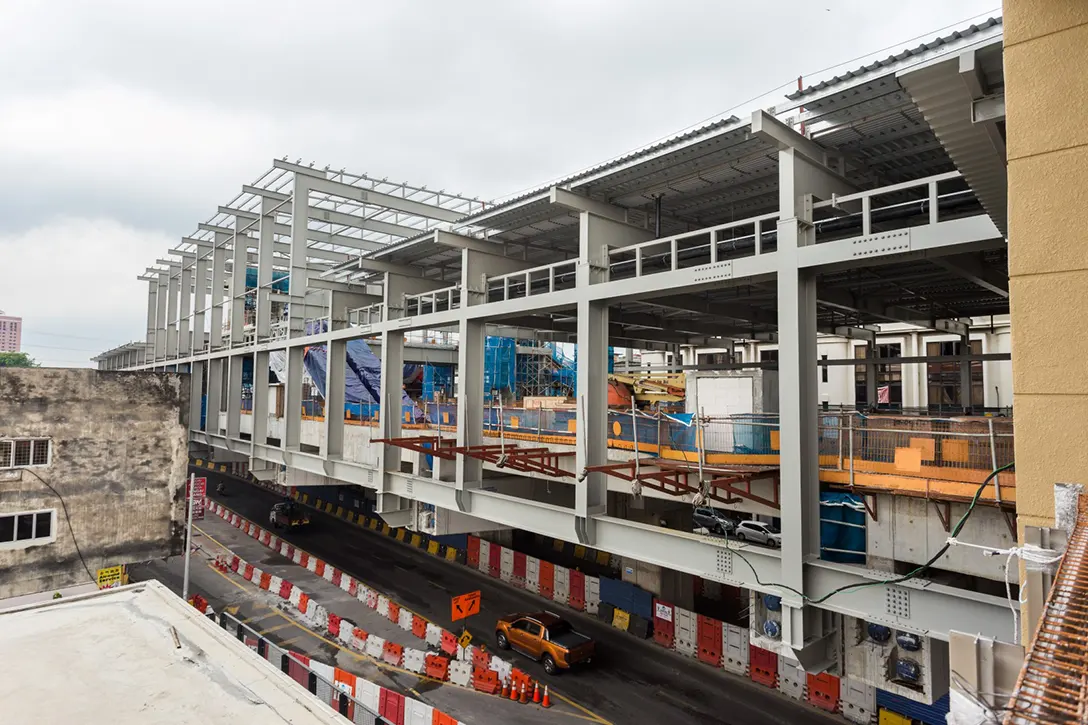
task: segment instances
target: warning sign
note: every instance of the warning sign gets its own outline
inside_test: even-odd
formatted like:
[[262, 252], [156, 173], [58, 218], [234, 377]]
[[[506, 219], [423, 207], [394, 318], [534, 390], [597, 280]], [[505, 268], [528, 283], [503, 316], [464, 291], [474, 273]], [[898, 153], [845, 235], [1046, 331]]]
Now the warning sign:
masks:
[[123, 585], [126, 581], [124, 566], [116, 566], [97, 570], [96, 579], [99, 589], [104, 589], [116, 587]]
[[[204, 477], [197, 477], [193, 479], [194, 489], [192, 493], [193, 507], [192, 517], [194, 521], [204, 520], [204, 504], [206, 495], [207, 479]], [[190, 495], [189, 486], [187, 482], [186, 491], [186, 499], [188, 502]]]
[[453, 597], [451, 603], [451, 617], [453, 622], [480, 613], [481, 591], [477, 591]]
[[458, 642], [459, 646], [463, 649], [468, 647], [472, 640], [472, 636], [470, 632], [466, 629], [460, 636]]

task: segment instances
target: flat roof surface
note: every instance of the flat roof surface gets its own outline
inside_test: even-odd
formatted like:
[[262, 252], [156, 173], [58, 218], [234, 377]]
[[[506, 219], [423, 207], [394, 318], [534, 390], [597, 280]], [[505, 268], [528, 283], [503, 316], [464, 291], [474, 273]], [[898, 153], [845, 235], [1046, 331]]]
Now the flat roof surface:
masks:
[[342, 723], [341, 717], [159, 583], [154, 581], [45, 603], [0, 611], [0, 648], [9, 664], [0, 680], [0, 720], [6, 723], [109, 725], [185, 723], [215, 724]]

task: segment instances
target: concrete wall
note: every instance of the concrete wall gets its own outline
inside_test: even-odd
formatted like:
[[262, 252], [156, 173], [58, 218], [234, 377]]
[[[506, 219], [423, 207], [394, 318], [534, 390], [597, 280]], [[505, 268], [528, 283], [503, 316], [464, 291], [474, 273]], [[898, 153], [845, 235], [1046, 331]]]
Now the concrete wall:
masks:
[[85, 582], [90, 578], [77, 552], [77, 546], [92, 575], [100, 568], [180, 554], [183, 548], [188, 440], [189, 376], [171, 373], [109, 372], [86, 369], [18, 369], [0, 368], [0, 438], [49, 438], [52, 442], [51, 465], [3, 472], [0, 482], [0, 514], [56, 508], [55, 542], [21, 549], [0, 548], [0, 598], [56, 589]]
[[[870, 568], [891, 572], [893, 560], [917, 564], [924, 563], [943, 546], [950, 535], [945, 529], [935, 504], [925, 499], [904, 496], [876, 495], [875, 500], [877, 520], [867, 517], [866, 530], [868, 564]], [[1002, 513], [993, 507], [978, 506], [966, 522], [959, 539], [968, 543], [1003, 549], [1013, 547], [1015, 543]], [[954, 546], [934, 565], [940, 569], [1002, 581], [1004, 576], [1005, 557], [984, 556], [982, 550]], [[950, 503], [949, 508], [951, 528], [965, 512], [968, 504]]]
[[1080, 219], [1088, 201], [1088, 124], [1083, 123], [1088, 106], [1088, 4], [1077, 0], [1011, 0], [1005, 4], [1005, 63], [1009, 200], [1009, 263], [1013, 340], [1013, 388], [1017, 417], [1016, 443], [1018, 516], [1020, 525], [1048, 526], [1053, 523], [1053, 485], [1058, 482], [1088, 482], [1088, 376], [1085, 372], [1088, 349], [1088, 249]]

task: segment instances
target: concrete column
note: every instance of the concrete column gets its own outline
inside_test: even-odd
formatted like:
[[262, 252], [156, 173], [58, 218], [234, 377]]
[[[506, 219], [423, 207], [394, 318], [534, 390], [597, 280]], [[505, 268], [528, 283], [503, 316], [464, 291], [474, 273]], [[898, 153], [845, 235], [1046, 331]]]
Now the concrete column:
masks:
[[205, 362], [194, 362], [190, 367], [190, 381], [191, 385], [189, 419], [189, 426], [190, 430], [202, 430], [200, 418], [202, 406], [204, 374], [205, 370]]
[[231, 238], [228, 234], [221, 232], [216, 232], [214, 242], [211, 267], [212, 280], [210, 294], [210, 305], [209, 344], [211, 349], [216, 349], [222, 346], [223, 340], [222, 334], [224, 318], [224, 293], [226, 286], [226, 245]]
[[228, 361], [229, 368], [228, 387], [226, 405], [226, 419], [227, 437], [237, 440], [240, 436], [240, 418], [241, 414], [242, 382], [243, 355], [232, 355]]
[[198, 243], [197, 258], [195, 265], [193, 316], [191, 350], [195, 352], [205, 351], [205, 335], [207, 315], [209, 284], [208, 276], [212, 261], [212, 245], [208, 243]]
[[248, 238], [245, 233], [238, 231], [245, 227], [247, 221], [240, 217], [235, 217], [235, 230], [233, 234], [232, 268], [231, 275], [230, 293], [231, 297], [229, 307], [230, 313], [230, 343], [233, 348], [241, 345], [244, 339], [245, 280], [246, 275]]
[[220, 434], [219, 419], [219, 413], [222, 408], [222, 390], [224, 366], [224, 358], [216, 358], [208, 361], [208, 375], [206, 413], [206, 432]]
[[284, 421], [284, 436], [282, 440], [283, 449], [294, 451], [299, 450], [300, 446], [302, 406], [302, 388], [304, 348], [300, 347], [293, 347], [288, 349], [285, 388]]
[[268, 435], [269, 403], [269, 353], [265, 351], [258, 351], [253, 356], [254, 364], [252, 397], [253, 395], [252, 416], [253, 423], [252, 434], [252, 445], [266, 445]]
[[195, 257], [191, 255], [183, 259], [180, 274], [178, 322], [178, 357], [186, 357], [190, 354], [191, 346], [190, 328], [192, 309], [192, 288]]
[[274, 227], [276, 220], [274, 210], [278, 203], [266, 197], [262, 197], [261, 206], [261, 214], [258, 224], [259, 237], [257, 259], [256, 322], [256, 339], [260, 342], [269, 338], [271, 324], [271, 300], [273, 273]]

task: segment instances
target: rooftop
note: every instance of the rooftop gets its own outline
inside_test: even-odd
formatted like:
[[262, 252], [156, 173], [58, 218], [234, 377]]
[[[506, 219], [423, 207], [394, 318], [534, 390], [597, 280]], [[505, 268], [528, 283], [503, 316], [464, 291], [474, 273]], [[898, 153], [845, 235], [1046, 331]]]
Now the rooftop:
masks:
[[341, 717], [156, 581], [0, 611], [0, 648], [20, 665], [7, 668], [0, 684], [0, 702], [4, 703], [4, 721], [14, 723], [82, 723], [86, 725], [149, 725], [188, 722], [204, 725], [248, 723], [340, 724]]

